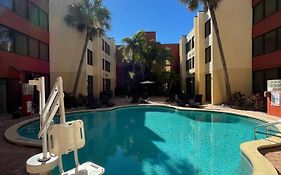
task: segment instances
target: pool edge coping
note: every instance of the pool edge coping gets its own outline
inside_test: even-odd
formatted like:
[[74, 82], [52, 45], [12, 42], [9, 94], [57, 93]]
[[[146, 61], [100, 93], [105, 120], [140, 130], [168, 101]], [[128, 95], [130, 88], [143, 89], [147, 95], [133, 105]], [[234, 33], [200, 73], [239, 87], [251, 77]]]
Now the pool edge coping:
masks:
[[[251, 164], [252, 165], [253, 173], [252, 175], [264, 175], [265, 172], [268, 175], [278, 175], [277, 171], [271, 162], [259, 152], [259, 149], [275, 147], [281, 145], [281, 138], [270, 137], [268, 138], [259, 140], [255, 140], [241, 143], [240, 150], [242, 153]], [[129, 107], [148, 106], [155, 106], [166, 107], [184, 111], [199, 111], [212, 112], [232, 114], [254, 119], [259, 120], [265, 122], [270, 122], [275, 121], [280, 118], [263, 113], [258, 113], [251, 111], [246, 111], [228, 108], [196, 108], [182, 107], [166, 104], [153, 103], [149, 104], [138, 104], [122, 105], [108, 108], [94, 109], [87, 109], [75, 111], [66, 112], [66, 114], [70, 114], [90, 112], [96, 112], [109, 111], [117, 109]], [[5, 131], [4, 136], [6, 140], [10, 142], [15, 144], [41, 148], [41, 141], [36, 139], [27, 138], [19, 135], [18, 133], [18, 129], [29, 123], [39, 120], [39, 116], [35, 118], [32, 118], [15, 124], [10, 127]], [[281, 123], [275, 126], [281, 132]]]

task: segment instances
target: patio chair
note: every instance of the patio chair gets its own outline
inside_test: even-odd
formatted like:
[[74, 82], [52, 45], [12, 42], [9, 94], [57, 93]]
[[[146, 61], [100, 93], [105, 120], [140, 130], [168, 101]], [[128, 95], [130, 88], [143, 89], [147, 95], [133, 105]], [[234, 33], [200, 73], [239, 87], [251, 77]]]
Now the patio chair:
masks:
[[[80, 120], [76, 120], [74, 121], [68, 122], [54, 125], [49, 128], [48, 132], [49, 148], [49, 152], [59, 157], [58, 159], [59, 169], [61, 174], [64, 175], [102, 175], [104, 172], [104, 168], [91, 162], [87, 162], [82, 164], [82, 165], [79, 164], [78, 155], [78, 149], [82, 148], [85, 144], [84, 127], [83, 122]], [[73, 151], [74, 152], [74, 156], [76, 167], [66, 172], [65, 173], [63, 169], [62, 156], [64, 153], [65, 155]]]

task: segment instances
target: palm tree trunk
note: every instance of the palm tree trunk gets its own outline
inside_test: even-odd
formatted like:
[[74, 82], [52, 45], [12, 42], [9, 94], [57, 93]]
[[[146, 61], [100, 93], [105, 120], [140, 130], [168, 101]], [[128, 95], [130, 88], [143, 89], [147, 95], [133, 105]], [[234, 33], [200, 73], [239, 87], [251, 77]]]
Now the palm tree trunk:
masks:
[[144, 81], [145, 77], [145, 67], [144, 62], [142, 65], [141, 63], [142, 75], [142, 81]]
[[210, 8], [209, 8], [215, 32], [218, 44], [219, 50], [223, 67], [225, 79], [226, 92], [227, 98], [227, 103], [228, 101], [231, 105], [231, 89], [229, 77], [226, 62], [223, 47], [221, 39], [218, 25], [217, 20], [214, 9]]
[[79, 65], [78, 70], [75, 81], [73, 91], [73, 96], [76, 96], [78, 85], [80, 77], [82, 71], [82, 67], [83, 65], [84, 59], [86, 52], [89, 39], [88, 29], [87, 32], [84, 44], [82, 51], [82, 52]]
[[133, 92], [135, 89], [135, 83], [136, 73], [135, 62], [132, 62], [132, 72], [134, 73], [133, 80]]

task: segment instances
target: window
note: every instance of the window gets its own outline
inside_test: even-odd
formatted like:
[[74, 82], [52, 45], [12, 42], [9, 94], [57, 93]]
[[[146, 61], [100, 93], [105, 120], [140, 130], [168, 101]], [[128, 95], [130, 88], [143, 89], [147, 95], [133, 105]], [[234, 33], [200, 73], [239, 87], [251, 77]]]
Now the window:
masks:
[[194, 37], [192, 37], [191, 43], [191, 47], [193, 50], [194, 46]]
[[39, 26], [44, 29], [48, 31], [48, 15], [44, 12], [45, 11], [39, 10]]
[[209, 101], [210, 102], [212, 98], [212, 87], [211, 74], [206, 74], [205, 77], [205, 89], [206, 101]]
[[253, 89], [254, 93], [263, 93], [265, 89], [264, 86], [265, 86], [264, 83], [264, 71], [255, 71], [257, 72], [253, 72]]
[[13, 51], [14, 49], [14, 43], [13, 39], [14, 37], [14, 33], [11, 29], [1, 26], [0, 27], [0, 49], [6, 51]]
[[254, 93], [262, 93], [262, 95], [265, 90], [266, 92], [267, 87], [267, 81], [269, 80], [276, 79], [280, 79], [281, 77], [281, 68], [277, 68], [273, 69], [269, 69], [260, 71], [257, 71], [253, 72], [253, 89]]
[[265, 53], [269, 53], [275, 51], [277, 48], [277, 31], [273, 31], [271, 32], [270, 32], [266, 34], [265, 34], [264, 38], [265, 46], [264, 44], [265, 49]]
[[105, 42], [102, 38], [102, 50], [105, 51]]
[[264, 9], [263, 11], [264, 7], [264, 4], [265, 3], [262, 2], [258, 3], [255, 7], [254, 5], [253, 13], [254, 11], [254, 16], [253, 14], [254, 18], [253, 20], [254, 24], [255, 24], [262, 20], [264, 17]]
[[108, 60], [103, 59], [103, 70], [108, 71], [106, 72], [110, 72], [110, 62], [106, 61]]
[[205, 49], [205, 63], [209, 63], [211, 60], [211, 46], [209, 46], [209, 47]]
[[14, 0], [15, 5], [14, 6], [15, 10], [14, 8], [15, 13], [16, 13], [21, 16], [26, 18], [27, 16], [27, 0]]
[[39, 11], [38, 7], [37, 7], [31, 3], [29, 3], [29, 19], [33, 24], [38, 25], [39, 25]]
[[88, 83], [87, 88], [88, 92], [88, 96], [92, 96], [93, 94], [93, 76], [88, 75]]
[[110, 91], [111, 89], [111, 81], [112, 80], [103, 78], [103, 91], [106, 92]]
[[30, 38], [29, 39], [29, 56], [37, 58], [39, 58], [39, 44], [38, 40], [37, 40]]
[[205, 24], [205, 38], [209, 36], [211, 33], [211, 19], [209, 19]]
[[186, 44], [186, 55], [191, 49], [191, 42], [189, 40]]
[[278, 49], [281, 50], [281, 28], [279, 28], [278, 31]]
[[277, 0], [266, 0], [264, 1], [265, 5], [265, 17], [267, 17], [271, 15], [276, 11], [277, 11]]
[[191, 60], [191, 69], [195, 68], [194, 67], [194, 57], [192, 57]]
[[9, 10], [13, 10], [13, 2], [15, 1], [11, 0], [0, 0], [0, 5], [1, 5], [9, 9]]
[[110, 54], [110, 47], [105, 41], [105, 54], [106, 52], [109, 56]]
[[89, 65], [93, 65], [93, 58], [92, 51], [88, 49], [87, 52], [87, 64]]
[[47, 60], [48, 60], [49, 56], [49, 49], [47, 44], [40, 42], [40, 59]]
[[186, 60], [186, 71], [190, 70], [189, 69], [189, 60]]
[[171, 72], [171, 66], [172, 66], [170, 61], [169, 60], [165, 60], [165, 71], [170, 72]]
[[15, 34], [15, 50], [17, 54], [23, 55], [27, 55], [27, 54], [28, 50], [27, 52], [28, 44], [27, 46], [28, 41], [27, 40], [27, 36], [17, 32]]
[[256, 38], [253, 40], [253, 56], [258, 56], [263, 54], [264, 53], [263, 48], [264, 50], [263, 36], [260, 36]]

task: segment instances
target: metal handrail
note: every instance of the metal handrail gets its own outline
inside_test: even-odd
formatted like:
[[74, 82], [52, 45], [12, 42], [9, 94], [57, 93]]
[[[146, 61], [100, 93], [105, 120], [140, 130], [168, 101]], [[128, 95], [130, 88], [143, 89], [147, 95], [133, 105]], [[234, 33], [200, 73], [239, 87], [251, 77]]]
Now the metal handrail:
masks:
[[[265, 134], [267, 138], [268, 136], [268, 135], [272, 136], [281, 137], [281, 136], [276, 135], [272, 134], [269, 134], [269, 132], [270, 130], [270, 132], [274, 132], [280, 134], [281, 134], [281, 132], [272, 130], [269, 129], [270, 126], [275, 126], [273, 125], [280, 124], [281, 122], [281, 120], [277, 120], [279, 121], [268, 123], [266, 123], [258, 125], [254, 128], [254, 132], [255, 140], [257, 140], [257, 133], [261, 134]], [[258, 128], [262, 128], [260, 127], [264, 127], [265, 131], [266, 132], [262, 132], [258, 131]]]

